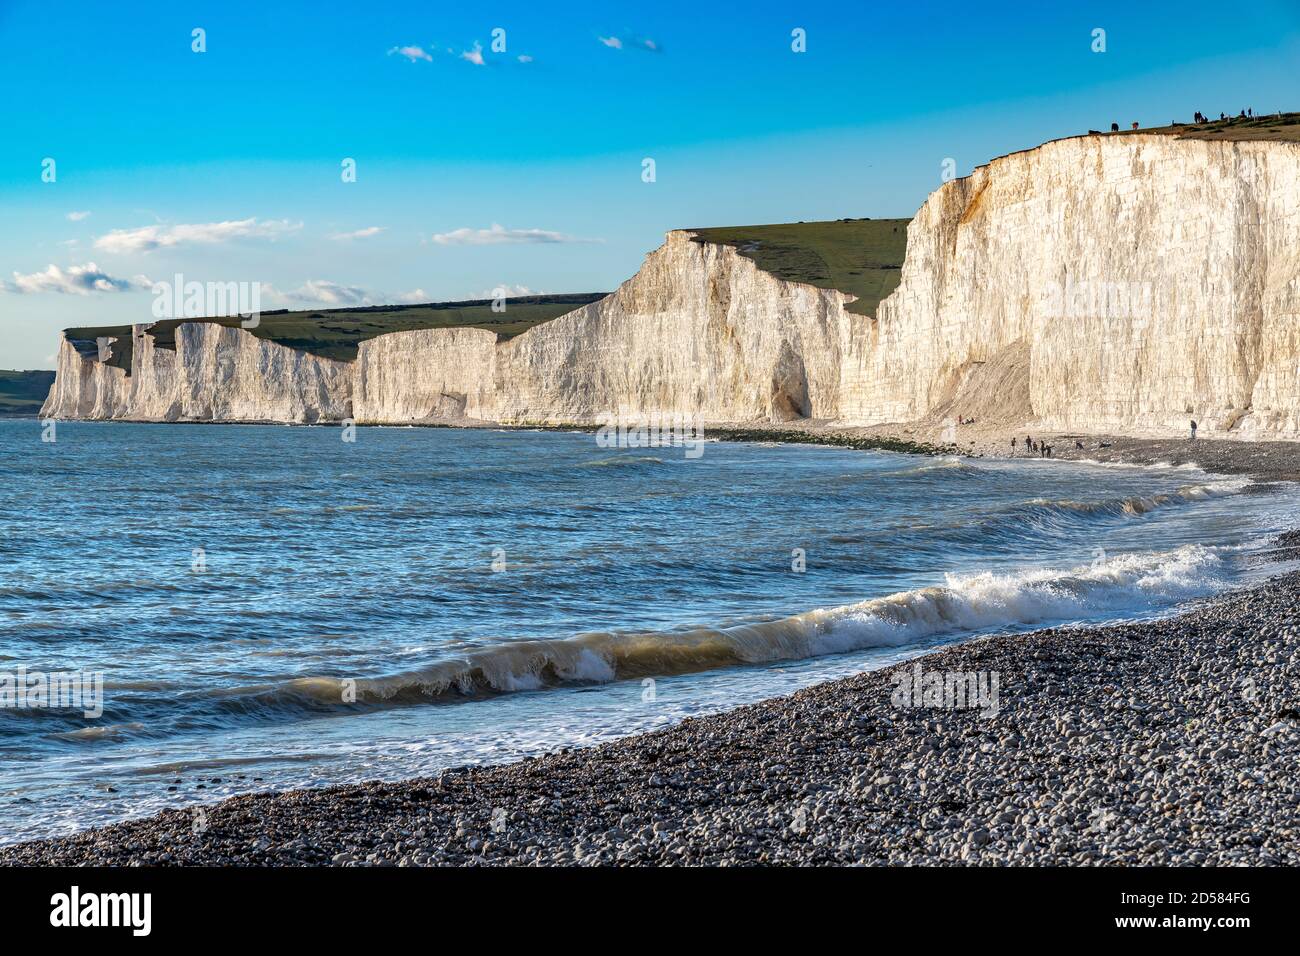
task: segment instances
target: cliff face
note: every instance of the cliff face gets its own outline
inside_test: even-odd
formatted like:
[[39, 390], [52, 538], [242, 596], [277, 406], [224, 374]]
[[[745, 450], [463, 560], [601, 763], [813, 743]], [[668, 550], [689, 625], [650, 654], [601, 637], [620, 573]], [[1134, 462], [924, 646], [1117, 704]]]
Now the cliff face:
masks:
[[126, 371], [107, 364], [114, 339], [104, 338], [97, 339], [98, 353], [93, 357], [84, 357], [65, 336], [60, 342], [57, 359], [55, 380], [40, 413], [42, 417], [97, 420], [113, 418], [118, 410], [125, 406], [130, 387]]
[[1300, 305], [1300, 147], [1287, 143], [1180, 140], [1158, 135], [1075, 137], [1002, 158], [936, 190], [911, 225], [901, 285], [854, 338], [846, 354], [842, 413], [861, 422], [902, 421], [924, 417], [956, 389], [971, 369], [1027, 344], [1029, 403], [1023, 417], [1043, 428], [1182, 435], [1193, 417], [1209, 435], [1300, 435], [1300, 384], [1296, 369]]
[[505, 420], [590, 421], [623, 408], [638, 412], [680, 412], [715, 421], [804, 417], [833, 418], [838, 415], [840, 347], [845, 327], [844, 294], [777, 279], [728, 246], [692, 242], [689, 233], [676, 231], [648, 258], [640, 272], [610, 296], [517, 337], [500, 347], [497, 370], [498, 417]]
[[495, 418], [497, 377], [496, 373], [497, 335], [493, 332], [469, 327], [410, 331], [388, 334], [360, 343], [354, 373], [353, 390], [355, 419], [365, 423], [390, 423]]
[[1209, 435], [1300, 438], [1300, 144], [1272, 142], [1221, 142], [1128, 134], [1068, 139], [1001, 158], [932, 194], [910, 225], [901, 283], [873, 317], [848, 314], [846, 294], [778, 279], [729, 246], [693, 241], [690, 232], [674, 232], [613, 295], [499, 343], [493, 332], [464, 328], [399, 332], [365, 341], [352, 364], [322, 359], [219, 326], [193, 323], [178, 328], [176, 352], [156, 348], [140, 326], [136, 329], [131, 376], [80, 355], [65, 341], [45, 414], [73, 418], [399, 422], [464, 420], [589, 422], [609, 413], [684, 413], [714, 422], [810, 417], [864, 425], [961, 415], [1062, 430], [1184, 434], [1190, 417]]
[[134, 326], [131, 373], [104, 364], [110, 340], [101, 340], [99, 360], [84, 358], [66, 338], [61, 342], [55, 383], [42, 411], [43, 417], [153, 421], [270, 421], [300, 423], [341, 420], [350, 416], [352, 365], [315, 356], [260, 339], [244, 331], [207, 323], [184, 323], [175, 330], [175, 351], [157, 347], [143, 325]]
[[840, 348], [845, 331], [844, 294], [776, 279], [730, 247], [693, 242], [687, 232], [672, 232], [636, 275], [610, 296], [498, 344], [494, 333], [473, 329], [439, 329], [392, 333], [360, 344], [354, 390], [356, 420], [363, 422], [437, 421], [463, 417], [511, 422], [593, 422], [625, 410], [634, 414], [680, 414], [713, 421], [836, 416], [838, 412]]

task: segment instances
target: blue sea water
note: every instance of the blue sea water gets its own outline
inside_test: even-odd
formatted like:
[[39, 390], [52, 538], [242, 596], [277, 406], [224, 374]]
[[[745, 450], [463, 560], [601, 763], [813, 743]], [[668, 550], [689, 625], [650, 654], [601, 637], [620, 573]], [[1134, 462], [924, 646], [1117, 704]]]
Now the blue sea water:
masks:
[[62, 423], [49, 443], [37, 421], [0, 421], [0, 677], [25, 672], [102, 673], [103, 714], [89, 719], [77, 708], [0, 706], [0, 842], [43, 836], [251, 790], [417, 775], [448, 766], [499, 761], [637, 732], [899, 660], [947, 641], [1056, 623], [1144, 618], [1252, 579], [1252, 553], [1295, 514], [1295, 493], [1241, 494], [1246, 482], [1183, 468], [926, 458], [816, 446], [709, 442], [698, 459], [681, 447], [607, 449], [586, 433], [365, 427], [348, 443], [339, 428]]

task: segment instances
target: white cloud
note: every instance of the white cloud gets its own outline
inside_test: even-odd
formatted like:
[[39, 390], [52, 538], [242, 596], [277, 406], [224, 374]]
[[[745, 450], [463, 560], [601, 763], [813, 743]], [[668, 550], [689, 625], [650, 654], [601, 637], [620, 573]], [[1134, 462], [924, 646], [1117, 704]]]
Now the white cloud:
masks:
[[432, 56], [420, 46], [395, 46], [387, 51], [390, 56], [396, 54], [406, 57], [409, 62], [413, 63], [420, 59], [432, 62]]
[[656, 53], [662, 52], [658, 43], [652, 39], [648, 38], [629, 35], [621, 36], [598, 36], [599, 42], [613, 49], [621, 50], [626, 49], [640, 49]]
[[263, 293], [272, 303], [286, 307], [299, 306], [337, 308], [378, 305], [393, 303], [410, 304], [430, 301], [429, 296], [421, 289], [395, 294], [391, 294], [356, 286], [345, 285], [328, 280], [310, 279], [297, 289], [282, 291], [263, 283]]
[[74, 211], [68, 213], [66, 217], [69, 221], [77, 222], [86, 219], [91, 215], [91, 211]]
[[485, 65], [483, 56], [481, 43], [476, 41], [472, 50], [461, 52], [461, 58], [473, 64], [480, 66]]
[[272, 286], [270, 290], [271, 298], [276, 298], [288, 302], [341, 306], [372, 305], [374, 300], [371, 292], [361, 287], [344, 285], [326, 280], [317, 280], [313, 279], [306, 282], [298, 288], [281, 293]]
[[374, 236], [385, 230], [386, 227], [378, 226], [370, 226], [350, 232], [336, 233], [329, 236], [330, 239], [340, 241], [367, 238]]
[[557, 232], [538, 229], [508, 229], [495, 222], [490, 229], [480, 229], [462, 228], [448, 232], [431, 235], [431, 240], [435, 243], [443, 245], [539, 244], [590, 242], [594, 240], [583, 239]]
[[484, 299], [493, 299], [502, 294], [507, 298], [516, 297], [546, 295], [547, 292], [533, 289], [524, 285], [515, 285], [506, 284], [479, 293], [475, 298]]
[[13, 281], [0, 281], [0, 291], [16, 294], [52, 293], [86, 295], [98, 292], [125, 292], [150, 288], [152, 284], [147, 277], [141, 276], [131, 279], [114, 277], [103, 271], [93, 261], [79, 266], [70, 266], [65, 270], [51, 263], [45, 271], [24, 275], [15, 271]]
[[212, 244], [247, 238], [274, 239], [282, 235], [302, 228], [302, 223], [292, 223], [287, 220], [260, 220], [250, 218], [242, 220], [200, 224], [154, 225], [131, 229], [116, 229], [95, 239], [95, 248], [111, 253], [146, 253], [161, 248], [192, 244]]

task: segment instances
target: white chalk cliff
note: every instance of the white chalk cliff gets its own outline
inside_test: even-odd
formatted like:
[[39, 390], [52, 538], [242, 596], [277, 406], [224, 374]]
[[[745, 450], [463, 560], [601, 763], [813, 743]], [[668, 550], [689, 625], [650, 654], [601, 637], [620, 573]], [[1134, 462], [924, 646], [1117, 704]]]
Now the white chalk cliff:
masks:
[[775, 278], [729, 246], [698, 242], [677, 230], [615, 294], [502, 342], [489, 331], [463, 328], [391, 333], [363, 342], [352, 364], [320, 358], [231, 329], [200, 323], [179, 326], [175, 352], [155, 347], [144, 326], [136, 326], [130, 376], [94, 357], [84, 358], [65, 340], [44, 415], [59, 418], [396, 423], [428, 421], [591, 422], [610, 412], [691, 414], [716, 422], [813, 418], [867, 425], [962, 413], [1061, 430], [1184, 435], [1189, 417], [1208, 435], [1300, 438], [1300, 143], [1182, 140], [1160, 134], [1072, 137], [1001, 158], [933, 192], [910, 225], [900, 286], [870, 318], [845, 311], [850, 295]]
[[100, 338], [98, 358], [84, 358], [65, 336], [59, 347], [56, 378], [42, 412], [42, 416], [73, 419], [117, 419], [143, 421], [250, 421], [310, 423], [339, 421], [350, 417], [352, 366], [259, 339], [242, 329], [197, 322], [180, 324], [175, 331], [175, 350], [157, 347], [145, 324], [133, 326], [131, 372], [105, 364], [115, 340]]
[[876, 320], [858, 328], [845, 358], [841, 414], [854, 422], [904, 421], [922, 417], [962, 387], [962, 379], [1013, 348], [1025, 352], [1028, 404], [1024, 419], [1050, 429], [1184, 435], [1190, 417], [1211, 435], [1297, 436], [1300, 427], [1300, 144], [1276, 142], [1215, 142], [1148, 135], [1074, 137], [1001, 158], [932, 193], [910, 226], [901, 286], [879, 308]]

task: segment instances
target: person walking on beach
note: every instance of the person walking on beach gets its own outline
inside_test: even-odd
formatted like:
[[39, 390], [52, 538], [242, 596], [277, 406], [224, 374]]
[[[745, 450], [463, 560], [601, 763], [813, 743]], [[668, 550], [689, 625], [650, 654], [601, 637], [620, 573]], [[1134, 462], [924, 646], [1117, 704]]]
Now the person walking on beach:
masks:
[[1016, 453], [1017, 443], [1017, 439], [1013, 436], [1011, 439], [1011, 454], [1013, 458]]
[[1194, 420], [1190, 420], [1190, 440], [1194, 441], [1196, 438], [1197, 426], [1197, 422]]

